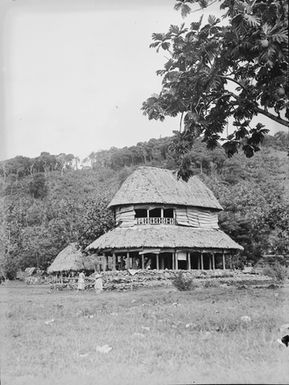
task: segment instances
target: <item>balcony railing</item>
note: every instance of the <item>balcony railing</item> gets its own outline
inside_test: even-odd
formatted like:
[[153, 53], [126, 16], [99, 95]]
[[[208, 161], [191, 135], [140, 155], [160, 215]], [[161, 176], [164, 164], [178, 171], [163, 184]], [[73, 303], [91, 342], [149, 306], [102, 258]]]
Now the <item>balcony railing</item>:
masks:
[[144, 225], [148, 224], [152, 225], [156, 224], [156, 225], [160, 224], [173, 225], [175, 224], [175, 219], [173, 218], [167, 218], [153, 217], [149, 218], [145, 217], [146, 218], [136, 218], [137, 224], [138, 225]]

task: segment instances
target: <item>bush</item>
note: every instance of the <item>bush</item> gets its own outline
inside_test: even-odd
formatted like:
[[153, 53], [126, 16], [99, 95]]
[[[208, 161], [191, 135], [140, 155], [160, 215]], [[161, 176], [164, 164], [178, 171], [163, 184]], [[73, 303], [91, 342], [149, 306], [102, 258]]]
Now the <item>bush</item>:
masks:
[[2, 277], [2, 281], [4, 281], [6, 279], [12, 280], [16, 278], [17, 274], [18, 267], [16, 262], [12, 259], [10, 255], [1, 255], [0, 258], [0, 277]]
[[214, 280], [207, 280], [203, 283], [203, 287], [206, 288], [219, 287], [220, 285], [220, 283], [218, 281]]
[[274, 265], [265, 267], [263, 270], [263, 274], [270, 277], [276, 281], [280, 282], [284, 281], [287, 277], [288, 276], [288, 272], [286, 267], [281, 265], [279, 262], [275, 262]]
[[181, 272], [180, 271], [172, 281], [173, 284], [178, 290], [183, 291], [188, 291], [193, 289], [197, 285], [193, 282], [192, 278], [188, 278]]

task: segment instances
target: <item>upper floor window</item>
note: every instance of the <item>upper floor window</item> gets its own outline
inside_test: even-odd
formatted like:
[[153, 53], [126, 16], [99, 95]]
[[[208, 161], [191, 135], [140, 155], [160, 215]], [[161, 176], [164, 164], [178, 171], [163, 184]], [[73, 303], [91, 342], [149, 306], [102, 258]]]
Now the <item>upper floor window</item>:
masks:
[[156, 208], [149, 210], [149, 217], [152, 218], [161, 218], [162, 216], [162, 212], [161, 208]]
[[165, 210], [164, 208], [164, 218], [174, 218], [174, 209], [170, 208], [166, 208]]
[[173, 208], [169, 208], [155, 207], [156, 208], [148, 209], [135, 209], [135, 213], [136, 223], [139, 224], [175, 224], [174, 215], [174, 210]]
[[147, 216], [147, 209], [135, 209], [135, 218], [146, 218]]

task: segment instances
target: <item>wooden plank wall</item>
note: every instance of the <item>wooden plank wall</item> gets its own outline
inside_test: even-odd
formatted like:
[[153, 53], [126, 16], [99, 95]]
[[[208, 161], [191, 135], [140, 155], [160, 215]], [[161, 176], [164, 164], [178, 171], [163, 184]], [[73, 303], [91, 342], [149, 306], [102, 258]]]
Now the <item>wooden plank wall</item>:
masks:
[[217, 212], [206, 209], [187, 207], [189, 208], [176, 208], [176, 220], [177, 224], [178, 224], [200, 228], [218, 228], [218, 216]]
[[[191, 207], [176, 207], [175, 213], [176, 223], [181, 225], [190, 226], [197, 228], [218, 228], [218, 216], [217, 212], [212, 211], [208, 209], [195, 208]], [[116, 223], [123, 227], [131, 227], [136, 224], [134, 207], [132, 205], [130, 206], [120, 207], [116, 208], [115, 214], [116, 216]]]
[[134, 226], [135, 222], [135, 214], [134, 207], [132, 206], [127, 206], [123, 207], [120, 207], [116, 208], [115, 214], [116, 216], [116, 222], [117, 224], [120, 223], [120, 226], [123, 227], [130, 227]]

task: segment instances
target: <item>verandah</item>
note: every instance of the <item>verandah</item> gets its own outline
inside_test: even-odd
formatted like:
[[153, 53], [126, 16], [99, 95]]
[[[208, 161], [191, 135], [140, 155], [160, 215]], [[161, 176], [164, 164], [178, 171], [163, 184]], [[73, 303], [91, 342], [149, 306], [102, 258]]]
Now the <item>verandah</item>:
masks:
[[232, 253], [228, 250], [163, 250], [153, 249], [151, 250], [121, 250], [107, 251], [103, 253], [101, 270], [114, 270], [137, 269], [163, 270], [167, 269], [172, 270], [211, 270], [232, 268]]

